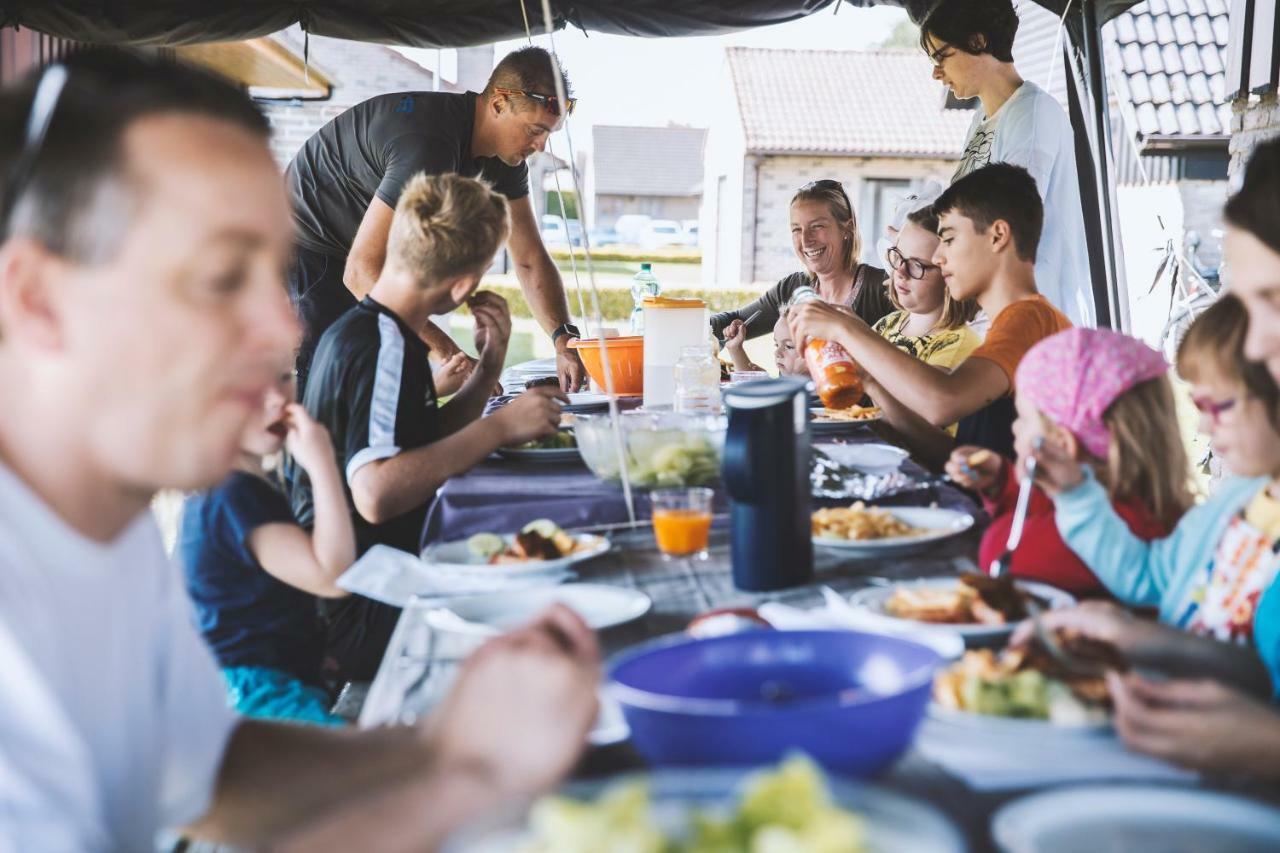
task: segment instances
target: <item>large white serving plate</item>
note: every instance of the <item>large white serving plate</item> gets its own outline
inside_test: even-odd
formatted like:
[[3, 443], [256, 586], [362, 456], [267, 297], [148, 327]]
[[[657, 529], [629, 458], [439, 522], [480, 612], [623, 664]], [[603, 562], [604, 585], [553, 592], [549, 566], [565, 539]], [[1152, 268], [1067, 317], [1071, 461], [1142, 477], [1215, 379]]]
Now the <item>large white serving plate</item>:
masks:
[[[874, 786], [828, 777], [828, 783], [834, 802], [862, 817], [866, 830], [866, 850], [873, 853], [960, 853], [966, 846], [955, 828], [934, 808], [922, 802]], [[655, 821], [673, 837], [680, 837], [687, 827], [690, 809], [722, 813], [732, 808], [751, 770], [690, 768], [658, 770], [642, 776], [649, 784]], [[506, 853], [529, 849], [534, 839], [527, 826], [528, 810], [522, 810], [455, 836], [444, 848], [445, 853]], [[616, 778], [568, 786], [563, 793], [574, 798], [595, 799], [608, 784], [620, 781]]]
[[492, 636], [526, 624], [552, 604], [560, 603], [575, 611], [591, 629], [602, 630], [630, 622], [643, 616], [653, 606], [650, 597], [635, 589], [600, 584], [570, 583], [565, 585], [490, 593], [448, 601], [446, 607], [428, 612], [427, 621], [434, 629], [473, 636]]
[[1162, 853], [1257, 853], [1280, 850], [1280, 810], [1252, 800], [1191, 787], [1139, 785], [1098, 785], [1064, 788], [1024, 797], [1002, 807], [992, 819], [992, 835], [999, 848], [1007, 853], [1106, 853], [1110, 851], [1158, 851]]
[[883, 507], [887, 512], [907, 524], [926, 531], [920, 535], [905, 537], [891, 537], [867, 540], [853, 540], [814, 536], [813, 545], [840, 551], [853, 556], [871, 557], [903, 554], [925, 549], [939, 542], [964, 533], [974, 525], [974, 518], [967, 513], [939, 508], [911, 507]]
[[[573, 565], [604, 554], [610, 549], [611, 544], [607, 538], [592, 534], [578, 534], [573, 536], [582, 546], [572, 554], [553, 560], [530, 560], [518, 563], [492, 564], [470, 552], [466, 540], [431, 544], [421, 554], [422, 560], [432, 568], [443, 571], [479, 573], [513, 577], [534, 574], [559, 573]], [[501, 537], [509, 548], [515, 540], [514, 533]]]
[[[914, 589], [922, 588], [948, 590], [957, 588], [960, 584], [960, 579], [952, 577], [937, 577], [906, 580], [890, 585], [869, 587], [856, 592], [849, 597], [850, 604], [859, 609], [907, 626], [942, 628], [958, 633], [968, 640], [994, 641], [1011, 634], [1016, 624], [992, 625], [973, 623], [940, 623], [901, 618], [888, 612], [885, 607], [898, 588], [903, 587]], [[1050, 609], [1072, 606], [1076, 600], [1071, 594], [1048, 585], [1029, 581], [1016, 581], [1018, 588], [1047, 602]]]

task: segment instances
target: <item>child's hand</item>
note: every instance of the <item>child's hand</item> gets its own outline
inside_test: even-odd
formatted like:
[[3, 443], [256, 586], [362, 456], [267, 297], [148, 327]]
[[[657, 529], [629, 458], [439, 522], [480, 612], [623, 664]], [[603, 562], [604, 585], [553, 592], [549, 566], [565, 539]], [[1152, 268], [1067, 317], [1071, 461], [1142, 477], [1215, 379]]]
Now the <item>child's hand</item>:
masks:
[[1051, 440], [1040, 440], [1035, 446], [1033, 453], [1037, 461], [1036, 482], [1050, 497], [1072, 490], [1084, 480], [1084, 473], [1082, 465], [1057, 443]]
[[443, 397], [450, 396], [456, 393], [470, 376], [477, 362], [469, 357], [466, 353], [459, 351], [441, 363], [433, 372], [433, 382], [438, 396]]
[[285, 440], [285, 446], [290, 455], [310, 474], [314, 475], [316, 468], [325, 464], [334, 465], [335, 455], [330, 435], [326, 427], [312, 418], [303, 406], [297, 403], [289, 403], [285, 409], [285, 422], [287, 429]]
[[[1087, 601], [1073, 607], [1044, 611], [1039, 620], [1046, 631], [1068, 631], [1087, 639], [1112, 646], [1127, 659], [1148, 658], [1159, 653], [1162, 630], [1157, 624], [1137, 617], [1114, 603], [1101, 601]], [[1009, 642], [1010, 647], [1023, 647], [1030, 643], [1034, 635], [1034, 628], [1028, 620], [1016, 628]]]
[[481, 361], [487, 368], [500, 370], [505, 359], [512, 324], [509, 306], [504, 298], [495, 293], [487, 291], [478, 291], [469, 298], [467, 303], [475, 319], [474, 341]]
[[956, 483], [966, 488], [990, 495], [998, 489], [1006, 462], [1001, 456], [986, 449], [975, 446], [963, 446], [955, 449], [946, 463], [945, 470]]
[[746, 335], [746, 324], [740, 319], [734, 319], [723, 331], [725, 349], [729, 351], [731, 355], [741, 354], [745, 345]]
[[568, 403], [568, 398], [559, 388], [540, 386], [525, 391], [492, 415], [502, 425], [504, 436], [502, 442], [503, 446], [517, 444], [551, 435], [558, 429], [563, 405]]

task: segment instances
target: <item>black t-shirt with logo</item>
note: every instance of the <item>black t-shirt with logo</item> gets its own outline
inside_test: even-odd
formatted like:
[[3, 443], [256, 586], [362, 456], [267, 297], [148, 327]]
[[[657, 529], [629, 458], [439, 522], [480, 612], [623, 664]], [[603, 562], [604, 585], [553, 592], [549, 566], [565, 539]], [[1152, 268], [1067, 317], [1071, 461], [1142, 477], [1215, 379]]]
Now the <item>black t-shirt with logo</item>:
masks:
[[377, 96], [349, 108], [315, 133], [301, 148], [287, 169], [287, 179], [301, 248], [345, 258], [363, 218], [374, 196], [394, 208], [405, 184], [417, 173], [438, 174], [452, 173], [483, 179], [510, 200], [529, 194], [527, 165], [509, 166], [496, 158], [473, 158], [471, 151], [477, 93], [402, 92]]
[[[360, 466], [426, 445], [440, 437], [437, 400], [428, 358], [428, 347], [396, 314], [368, 296], [336, 321], [321, 337], [303, 399], [304, 406], [312, 416], [329, 430], [343, 476], [360, 554], [378, 543], [409, 551], [417, 549], [427, 509], [426, 504], [381, 524], [372, 524], [357, 513], [351, 498], [350, 480]], [[295, 467], [291, 496], [295, 515], [304, 526], [312, 525], [314, 512], [310, 483], [305, 471]]]

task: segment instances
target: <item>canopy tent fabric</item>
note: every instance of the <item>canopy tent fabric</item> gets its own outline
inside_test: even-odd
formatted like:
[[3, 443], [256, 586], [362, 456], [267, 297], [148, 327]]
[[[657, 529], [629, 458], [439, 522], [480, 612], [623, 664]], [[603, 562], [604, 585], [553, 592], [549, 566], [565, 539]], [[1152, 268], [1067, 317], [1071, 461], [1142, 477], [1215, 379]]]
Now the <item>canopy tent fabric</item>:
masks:
[[[526, 33], [520, 0], [217, 0], [0, 0], [0, 26], [22, 26], [59, 37], [100, 44], [175, 45], [248, 39], [267, 35], [298, 23], [310, 34], [419, 47], [462, 47], [521, 37]], [[834, 0], [550, 0], [556, 27], [574, 26], [592, 32], [654, 37], [706, 34], [787, 22], [832, 7]], [[908, 8], [918, 18], [928, 7], [931, 0], [840, 0], [847, 6], [869, 6], [884, 2]], [[1093, 0], [1099, 24], [1108, 20], [1138, 0]], [[543, 30], [540, 0], [523, 0], [534, 29]], [[1035, 0], [1060, 16], [1069, 1], [1078, 10], [1081, 0]], [[1067, 17], [1077, 43], [1081, 32], [1078, 14]]]

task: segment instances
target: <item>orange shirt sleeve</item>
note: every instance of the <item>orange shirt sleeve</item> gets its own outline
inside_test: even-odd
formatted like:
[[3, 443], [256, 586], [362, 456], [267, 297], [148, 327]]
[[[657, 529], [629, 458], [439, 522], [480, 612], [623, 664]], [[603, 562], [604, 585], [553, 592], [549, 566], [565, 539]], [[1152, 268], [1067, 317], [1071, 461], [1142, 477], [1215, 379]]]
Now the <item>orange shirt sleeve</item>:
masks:
[[997, 364], [1006, 373], [1012, 394], [1016, 370], [1022, 358], [1036, 343], [1058, 332], [1071, 327], [1070, 321], [1042, 297], [1018, 301], [1008, 306], [993, 321], [984, 342], [970, 354], [969, 358], [985, 358]]

